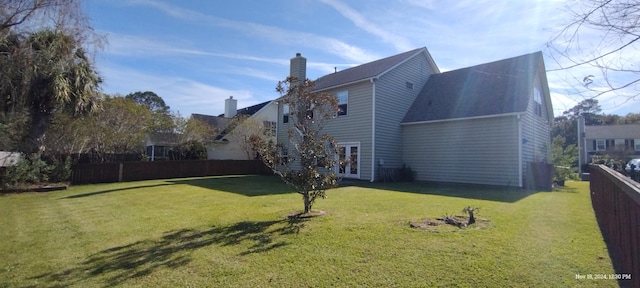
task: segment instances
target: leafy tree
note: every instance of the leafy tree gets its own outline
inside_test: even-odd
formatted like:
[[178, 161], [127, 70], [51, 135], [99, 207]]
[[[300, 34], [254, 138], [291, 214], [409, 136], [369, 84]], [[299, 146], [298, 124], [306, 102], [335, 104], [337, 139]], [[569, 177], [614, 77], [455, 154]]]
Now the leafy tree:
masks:
[[87, 115], [74, 116], [67, 113], [57, 113], [52, 117], [52, 122], [47, 134], [45, 145], [49, 154], [68, 156], [85, 153], [90, 149], [94, 139], [96, 125], [89, 120], [95, 119]]
[[577, 119], [584, 116], [586, 125], [599, 125], [603, 123], [603, 118], [601, 114], [600, 115], [601, 109], [597, 99], [586, 99], [577, 104], [577, 105], [566, 111], [560, 116], [556, 117], [553, 124], [551, 134], [554, 137], [559, 135], [565, 138], [565, 146], [571, 144], [577, 144]]
[[137, 92], [131, 93], [125, 96], [125, 98], [130, 99], [139, 104], [145, 106], [149, 109], [154, 112], [169, 113], [170, 107], [166, 105], [165, 101], [159, 96], [155, 93], [150, 91], [141, 92], [139, 91]]
[[[10, 76], [2, 77], [0, 91], [3, 95], [7, 95], [3, 102], [3, 113], [19, 113], [29, 115], [28, 125], [30, 128], [23, 142], [24, 152], [41, 154], [45, 150], [44, 143], [47, 130], [56, 111], [67, 110], [71, 113], [78, 113], [98, 108], [100, 101], [98, 88], [101, 81], [83, 48], [75, 41], [73, 37], [62, 32], [50, 30], [43, 30], [30, 34], [25, 40], [0, 44], [8, 54], [3, 60], [4, 67]], [[22, 55], [17, 59], [8, 59], [14, 55]]]
[[170, 149], [169, 156], [171, 160], [203, 160], [207, 159], [207, 155], [206, 148], [201, 141], [193, 140], [188, 140], [190, 141], [183, 142], [179, 145]]
[[561, 67], [551, 71], [589, 68], [590, 70], [599, 71], [599, 75], [595, 73], [576, 77], [576, 86], [580, 86], [579, 91], [583, 94], [589, 93], [591, 99], [607, 93], [614, 92], [630, 100], [639, 95], [637, 83], [640, 82], [640, 71], [638, 60], [636, 56], [640, 38], [640, 5], [639, 1], [619, 0], [587, 0], [570, 3], [567, 7], [570, 18], [557, 35], [548, 44], [552, 56]]
[[0, 142], [4, 147], [25, 152], [42, 154], [44, 150], [43, 142], [52, 117], [58, 110], [65, 110], [69, 113], [76, 113], [98, 107], [99, 102], [97, 90], [100, 80], [92, 65], [91, 52], [100, 47], [104, 38], [95, 33], [81, 9], [81, 1], [75, 0], [0, 0], [0, 66], [3, 70], [0, 74], [0, 96], [0, 131], [5, 135], [10, 135], [10, 140]]
[[151, 111], [144, 106], [138, 104], [132, 100], [122, 97], [110, 97], [105, 97], [102, 111], [91, 113], [87, 119], [86, 124], [92, 133], [91, 149], [98, 154], [102, 161], [105, 161], [104, 155], [111, 153], [119, 154], [136, 153], [143, 154], [144, 151], [143, 146], [145, 140], [148, 135], [148, 129], [152, 118]]
[[255, 148], [261, 156], [266, 165], [297, 191], [302, 196], [304, 204], [304, 213], [309, 213], [316, 199], [326, 197], [326, 190], [337, 186], [337, 178], [333, 168], [338, 162], [335, 156], [338, 152], [338, 147], [335, 139], [322, 131], [327, 122], [335, 117], [338, 111], [338, 104], [336, 96], [323, 92], [313, 93], [314, 82], [308, 79], [298, 81], [295, 77], [289, 77], [283, 81], [280, 81], [276, 89], [282, 96], [280, 102], [284, 105], [288, 105], [290, 110], [289, 122], [291, 127], [288, 131], [288, 143], [273, 144], [268, 141], [266, 137], [252, 137]]
[[148, 108], [152, 113], [152, 123], [149, 128], [151, 133], [168, 133], [175, 127], [173, 121], [169, 106], [165, 102], [162, 98], [155, 93], [150, 91], [140, 92], [141, 91], [127, 94], [124, 98], [130, 99], [139, 104]]
[[558, 135], [553, 138], [552, 143], [552, 162], [554, 166], [554, 181], [559, 182], [569, 179], [576, 173], [576, 169], [578, 160], [578, 147], [574, 144], [565, 145], [565, 140], [562, 136]]

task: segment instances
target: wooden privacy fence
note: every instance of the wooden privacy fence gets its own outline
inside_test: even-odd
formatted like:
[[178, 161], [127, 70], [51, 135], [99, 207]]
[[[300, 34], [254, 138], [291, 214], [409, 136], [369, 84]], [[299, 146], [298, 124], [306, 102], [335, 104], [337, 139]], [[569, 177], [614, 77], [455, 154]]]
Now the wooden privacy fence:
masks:
[[274, 174], [261, 161], [257, 160], [179, 160], [177, 161], [153, 161], [110, 163], [77, 164], [72, 166], [72, 184], [105, 183], [144, 180], [177, 178], [186, 177], [217, 176], [222, 175], [242, 175], [246, 174], [263, 175], [269, 175]]
[[590, 167], [590, 184], [592, 203], [598, 223], [608, 247], [615, 269], [617, 273], [632, 273], [632, 281], [623, 281], [624, 285], [628, 284], [634, 287], [640, 287], [640, 242], [640, 184], [613, 170], [603, 165], [595, 165]]

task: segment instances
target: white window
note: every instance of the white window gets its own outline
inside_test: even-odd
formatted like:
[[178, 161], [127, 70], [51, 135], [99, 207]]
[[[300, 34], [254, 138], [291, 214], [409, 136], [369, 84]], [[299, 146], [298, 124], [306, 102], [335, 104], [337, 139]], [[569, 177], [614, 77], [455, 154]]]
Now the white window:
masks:
[[342, 91], [337, 93], [339, 111], [338, 112], [338, 116], [348, 115], [347, 114], [348, 110], [348, 91]]
[[412, 90], [413, 90], [414, 86], [412, 82], [407, 81], [406, 84], [406, 88]]
[[289, 121], [289, 115], [290, 111], [289, 106], [288, 104], [284, 104], [283, 107], [283, 123], [288, 123]]
[[264, 135], [267, 136], [271, 137], [275, 136], [276, 132], [276, 122], [272, 121], [263, 121], [264, 131]]
[[533, 90], [534, 106], [534, 113], [539, 116], [542, 116], [542, 105], [541, 90], [536, 87], [535, 86]]
[[290, 162], [289, 161], [288, 149], [284, 147], [281, 148], [280, 160], [280, 164], [282, 165], [286, 165]]
[[602, 151], [606, 150], [606, 140], [602, 139], [597, 139], [596, 142], [596, 151]]
[[636, 145], [633, 145], [636, 147], [634, 147], [636, 151], [640, 151], [640, 139], [633, 139], [634, 141], [632, 142]]

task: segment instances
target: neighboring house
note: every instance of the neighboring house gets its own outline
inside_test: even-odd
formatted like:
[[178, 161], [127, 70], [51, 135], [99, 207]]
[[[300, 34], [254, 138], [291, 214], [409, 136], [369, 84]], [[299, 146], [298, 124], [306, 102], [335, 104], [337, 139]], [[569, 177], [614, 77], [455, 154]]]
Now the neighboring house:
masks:
[[[277, 114], [277, 104], [273, 101], [268, 101], [241, 109], [236, 109], [237, 105], [237, 100], [232, 97], [225, 100], [225, 114], [216, 116], [197, 114], [192, 114], [193, 117], [211, 125], [221, 131], [215, 138], [214, 142], [207, 146], [208, 159], [229, 160], [248, 160], [255, 159], [255, 155], [247, 155], [248, 142], [239, 143], [240, 137], [233, 137], [241, 133], [249, 132], [240, 127], [239, 128], [230, 126], [234, 117], [244, 116], [248, 116], [247, 121], [251, 121], [257, 125], [262, 125], [267, 135], [275, 135]], [[274, 141], [276, 137], [271, 137]]]
[[0, 167], [6, 167], [16, 165], [22, 158], [22, 154], [18, 152], [17, 152], [0, 151]]
[[148, 135], [145, 143], [146, 149], [146, 155], [150, 161], [167, 160], [169, 159], [169, 150], [175, 146], [179, 145], [179, 136], [174, 133], [152, 133]]
[[[553, 115], [543, 60], [540, 52], [447, 72], [441, 73], [426, 48], [420, 48], [323, 76], [316, 80], [316, 90], [336, 94], [343, 112], [327, 124], [325, 131], [336, 138], [340, 146], [340, 156], [350, 160], [347, 166], [336, 169], [342, 177], [375, 181], [384, 168], [400, 168], [404, 163], [416, 171], [417, 180], [468, 183], [524, 187], [529, 163], [549, 161], [550, 157], [550, 129]], [[277, 141], [287, 143], [288, 109], [285, 105], [279, 105]], [[299, 54], [291, 60], [291, 76], [305, 79], [306, 59]]]
[[585, 126], [584, 118], [579, 118], [578, 123], [578, 128], [580, 155], [580, 164], [591, 163], [594, 155], [603, 155], [609, 153], [614, 153], [623, 154], [630, 158], [640, 158], [640, 124], [611, 125]]

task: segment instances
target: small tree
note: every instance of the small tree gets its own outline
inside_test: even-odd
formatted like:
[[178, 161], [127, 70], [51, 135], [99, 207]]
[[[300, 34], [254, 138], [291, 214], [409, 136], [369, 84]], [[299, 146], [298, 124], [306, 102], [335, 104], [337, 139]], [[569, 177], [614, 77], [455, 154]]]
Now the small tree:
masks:
[[335, 139], [322, 131], [327, 122], [336, 117], [338, 110], [338, 101], [335, 96], [327, 93], [313, 93], [314, 82], [307, 79], [300, 81], [294, 77], [289, 77], [283, 81], [280, 81], [276, 89], [283, 96], [280, 100], [282, 105], [288, 105], [290, 113], [289, 118], [288, 143], [272, 143], [265, 137], [251, 137], [256, 150], [260, 155], [265, 164], [290, 185], [302, 196], [304, 204], [304, 213], [309, 213], [316, 199], [326, 197], [326, 190], [337, 186], [337, 177], [333, 169], [337, 163], [336, 156], [338, 152], [338, 147]]
[[554, 137], [552, 143], [552, 162], [554, 166], [554, 177], [553, 181], [557, 183], [563, 183], [567, 179], [571, 178], [572, 174], [574, 174], [577, 165], [578, 155], [578, 149], [575, 144], [570, 144], [565, 146], [565, 140], [566, 139], [559, 135]]

